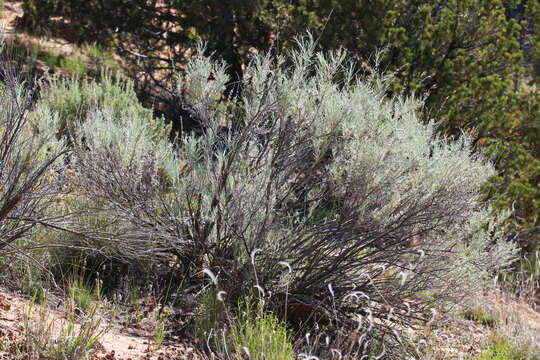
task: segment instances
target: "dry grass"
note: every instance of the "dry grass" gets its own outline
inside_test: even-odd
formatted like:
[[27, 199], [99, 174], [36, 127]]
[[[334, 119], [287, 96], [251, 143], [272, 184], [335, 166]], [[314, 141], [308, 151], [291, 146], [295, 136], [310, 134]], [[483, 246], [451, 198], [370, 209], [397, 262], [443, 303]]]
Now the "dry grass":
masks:
[[493, 331], [507, 338], [513, 344], [521, 348], [528, 350], [530, 354], [540, 354], [540, 314], [524, 302], [515, 300], [511, 295], [501, 292], [498, 289], [490, 293], [471, 300], [471, 305], [480, 311], [490, 315], [494, 320]]
[[480, 294], [466, 299], [466, 307], [442, 317], [438, 322], [436, 327], [426, 328], [415, 334], [412, 341], [419, 350], [420, 359], [432, 360], [455, 359], [474, 359], [484, 353], [485, 350], [493, 344], [494, 339], [505, 339], [511, 345], [527, 354], [528, 359], [535, 359], [540, 353], [540, 314], [524, 302], [516, 300], [510, 295], [494, 288], [491, 292]]

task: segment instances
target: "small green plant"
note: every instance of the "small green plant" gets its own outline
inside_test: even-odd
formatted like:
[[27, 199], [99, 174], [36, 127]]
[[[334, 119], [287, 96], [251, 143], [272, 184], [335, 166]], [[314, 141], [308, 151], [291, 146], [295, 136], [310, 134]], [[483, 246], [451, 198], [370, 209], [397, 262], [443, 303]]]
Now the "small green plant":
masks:
[[494, 316], [483, 309], [474, 307], [476, 308], [467, 309], [469, 310], [465, 311], [463, 315], [466, 319], [476, 321], [480, 323], [485, 326], [492, 327], [496, 326], [496, 320]]
[[[526, 351], [515, 346], [510, 343], [506, 339], [502, 338], [495, 338], [493, 343], [483, 354], [476, 358], [476, 360], [522, 360], [531, 359], [527, 355]], [[538, 357], [534, 357], [533, 359], [538, 359]]]
[[81, 49], [88, 58], [87, 66], [88, 68], [88, 74], [94, 77], [98, 78], [105, 72], [110, 72], [116, 73], [120, 72], [120, 68], [113, 58], [113, 53], [107, 50], [96, 44], [87, 45]]
[[273, 313], [264, 311], [263, 301], [254, 302], [252, 299], [248, 298], [244, 303], [240, 303], [238, 307], [238, 317], [231, 327], [232, 338], [234, 342], [237, 358], [243, 358], [243, 355], [247, 355], [251, 359], [260, 360], [265, 359], [288, 360], [295, 358], [290, 336], [284, 323], [279, 320]]
[[[27, 295], [31, 295], [35, 293], [41, 294], [42, 290], [40, 276], [36, 268], [29, 263], [18, 262], [17, 274], [20, 279], [20, 288], [22, 293]], [[40, 295], [38, 298], [42, 297]]]
[[246, 357], [256, 360], [272, 359], [281, 360], [295, 359], [292, 342], [285, 324], [277, 318], [275, 314], [266, 310], [262, 299], [255, 301], [251, 295], [244, 300], [239, 301], [236, 311], [236, 316], [227, 308], [227, 304], [224, 300], [225, 293], [216, 288], [212, 288], [205, 292], [201, 299], [203, 314], [199, 319], [196, 328], [196, 335], [207, 344], [209, 352], [218, 358], [231, 359], [242, 359]]
[[[27, 355], [31, 358], [64, 359], [87, 359], [92, 352], [94, 352], [98, 339], [108, 331], [107, 327], [101, 326], [101, 320], [97, 315], [98, 304], [94, 306], [81, 323], [76, 323], [71, 313], [66, 314], [66, 320], [55, 319], [48, 315], [46, 298], [36, 310], [37, 291], [24, 314], [24, 331], [23, 336], [18, 343], [16, 347], [18, 353]], [[38, 311], [38, 319], [31, 318], [34, 310]]]
[[204, 292], [200, 299], [201, 309], [201, 315], [197, 317], [195, 331], [195, 335], [200, 338], [206, 338], [213, 331], [218, 328], [220, 328], [226, 316], [222, 304], [217, 300], [215, 290], [212, 287]]
[[71, 72], [71, 73], [80, 77], [86, 76], [87, 68], [85, 63], [81, 58], [77, 57], [67, 57], [69, 58], [64, 58], [60, 59], [59, 64], [60, 62], [60, 67]]
[[53, 72], [54, 72], [56, 68], [57, 67], [61, 65], [61, 61], [63, 60], [63, 56], [50, 53], [50, 52], [44, 50], [40, 50], [39, 52], [38, 50], [37, 58], [45, 63], [52, 73]]
[[162, 305], [158, 302], [161, 297], [161, 294], [154, 298], [154, 315], [156, 319], [154, 329], [154, 344], [153, 351], [156, 351], [162, 344], [165, 337], [166, 331], [169, 324], [169, 318], [170, 314], [169, 309], [165, 308], [165, 305], [168, 301], [171, 288], [172, 284], [172, 276], [165, 292]]
[[163, 343], [168, 325], [169, 325], [169, 319], [168, 314], [164, 313], [162, 313], [157, 316], [157, 320], [155, 325], [154, 332], [153, 351], [156, 351]]
[[100, 297], [100, 287], [99, 280], [96, 281], [96, 285], [92, 286], [89, 280], [85, 278], [84, 273], [80, 272], [78, 273], [74, 271], [73, 275], [68, 281], [67, 286], [70, 305], [78, 308], [84, 312], [87, 313], [93, 309], [99, 301]]

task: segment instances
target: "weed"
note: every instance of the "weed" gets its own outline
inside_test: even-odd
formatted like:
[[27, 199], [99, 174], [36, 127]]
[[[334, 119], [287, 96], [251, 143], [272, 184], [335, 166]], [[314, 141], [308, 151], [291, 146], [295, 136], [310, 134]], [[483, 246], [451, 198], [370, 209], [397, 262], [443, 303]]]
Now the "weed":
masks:
[[522, 256], [514, 271], [499, 276], [502, 285], [507, 289], [517, 295], [526, 302], [534, 306], [540, 294], [540, 263], [539, 248], [536, 251]]
[[488, 313], [485, 309], [481, 308], [471, 308], [466, 311], [463, 315], [466, 319], [476, 321], [480, 323], [485, 326], [492, 327], [496, 326], [496, 320], [493, 315], [492, 313]]
[[157, 350], [162, 344], [165, 337], [166, 330], [169, 324], [169, 321], [168, 314], [164, 313], [162, 313], [158, 315], [154, 330], [154, 342], [153, 351]]
[[238, 317], [235, 322], [231, 325], [231, 332], [237, 354], [247, 353], [248, 357], [255, 360], [264, 359], [289, 360], [295, 358], [290, 336], [284, 323], [280, 321], [273, 313], [264, 311], [263, 300], [255, 302], [250, 298], [238, 306]]
[[219, 328], [225, 319], [225, 315], [223, 307], [221, 303], [217, 301], [215, 290], [211, 288], [204, 292], [200, 299], [201, 315], [196, 319], [195, 336], [201, 338], [206, 338], [214, 329]]
[[57, 67], [61, 65], [61, 61], [65, 58], [61, 55], [57, 55], [44, 50], [39, 50], [37, 54], [37, 58], [45, 63], [52, 73], [53, 72], [55, 71]]
[[98, 45], [93, 44], [91, 45], [86, 45], [82, 50], [84, 54], [88, 57], [88, 73], [92, 76], [98, 78], [105, 72], [111, 72], [116, 73], [120, 72], [119, 66], [115, 62], [113, 57], [113, 53], [104, 49]]
[[169, 324], [169, 317], [170, 313], [164, 307], [168, 300], [172, 284], [172, 277], [171, 277], [163, 299], [163, 304], [159, 304], [159, 301], [163, 292], [160, 293], [155, 297], [153, 302], [156, 319], [154, 329], [154, 346], [153, 351], [157, 350], [162, 344], [165, 337], [165, 333], [167, 328]]
[[59, 63], [60, 63], [60, 67], [71, 72], [71, 73], [80, 77], [86, 75], [87, 71], [87, 67], [85, 63], [81, 58], [77, 57], [71, 57], [67, 58], [62, 58]]
[[17, 269], [18, 274], [20, 277], [20, 289], [23, 294], [31, 295], [35, 293], [41, 294], [42, 289], [41, 284], [39, 277], [40, 274], [36, 273], [36, 269], [28, 263], [19, 262], [20, 268]]
[[[527, 352], [524, 350], [513, 345], [507, 340], [503, 338], [493, 338], [494, 342], [483, 354], [476, 358], [476, 360], [526, 360], [531, 358], [527, 356]], [[533, 358], [538, 360], [538, 357]]]
[[69, 299], [69, 303], [74, 307], [76, 307], [86, 313], [92, 310], [99, 301], [100, 295], [100, 284], [98, 279], [96, 282], [96, 286], [92, 286], [85, 277], [83, 272], [76, 273], [75, 269], [72, 277], [68, 281], [67, 286]]
[[526, 350], [527, 354], [540, 354], [540, 345], [538, 331], [530, 323], [534, 323], [535, 315], [534, 311], [526, 307], [521, 301], [517, 301], [495, 287], [488, 295], [480, 296], [476, 296], [470, 305], [471, 310], [469, 310], [470, 319], [478, 321], [483, 324], [491, 327], [490, 331], [498, 336], [497, 340], [503, 339], [510, 344], [519, 349]]
[[17, 346], [17, 352], [26, 354], [31, 357], [57, 359], [86, 359], [96, 348], [97, 343], [100, 337], [108, 331], [108, 328], [101, 326], [101, 320], [97, 315], [98, 305], [95, 305], [80, 324], [75, 322], [72, 313], [66, 314], [66, 320], [57, 320], [48, 315], [46, 300], [38, 309], [38, 320], [32, 319], [32, 313], [36, 305], [37, 293], [36, 291], [24, 315], [24, 333]]
[[295, 358], [290, 335], [284, 322], [280, 321], [274, 313], [265, 310], [263, 299], [254, 300], [251, 296], [244, 301], [239, 301], [235, 318], [232, 317], [223, 298], [224, 293], [213, 288], [206, 291], [201, 299], [204, 314], [199, 319], [196, 327], [197, 335], [204, 339], [211, 354], [216, 355], [220, 358], [233, 359], [240, 359], [246, 357], [256, 360], [270, 359], [287, 360]]

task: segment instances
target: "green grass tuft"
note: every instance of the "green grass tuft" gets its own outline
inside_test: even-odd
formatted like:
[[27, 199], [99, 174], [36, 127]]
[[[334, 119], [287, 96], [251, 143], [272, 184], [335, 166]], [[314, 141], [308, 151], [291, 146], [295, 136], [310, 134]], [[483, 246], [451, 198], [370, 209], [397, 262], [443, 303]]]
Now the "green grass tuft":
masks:
[[[530, 359], [527, 355], [526, 351], [515, 346], [510, 343], [506, 339], [502, 338], [503, 339], [495, 339], [494, 343], [481, 355], [474, 360], [526, 360]], [[532, 359], [539, 359], [536, 357]]]
[[480, 308], [474, 308], [466, 311], [463, 315], [465, 319], [476, 321], [480, 323], [485, 326], [487, 326], [493, 328], [496, 324], [496, 320], [493, 315], [488, 313], [484, 310]]
[[[251, 359], [258, 360], [266, 359], [287, 360], [295, 358], [290, 336], [284, 323], [277, 318], [273, 313], [264, 311], [262, 301], [255, 303], [249, 299], [238, 306], [238, 318], [235, 322], [232, 328], [232, 334], [237, 352], [237, 356], [241, 354], [246, 355]], [[245, 354], [247, 348], [250, 354]]]

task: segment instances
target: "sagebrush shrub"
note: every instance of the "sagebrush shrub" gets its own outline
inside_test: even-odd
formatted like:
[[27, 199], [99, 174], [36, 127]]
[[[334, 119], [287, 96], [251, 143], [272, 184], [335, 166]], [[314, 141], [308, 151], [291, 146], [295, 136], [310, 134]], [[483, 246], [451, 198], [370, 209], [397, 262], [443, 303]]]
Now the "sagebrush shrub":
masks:
[[[54, 229], [44, 230], [39, 236], [64, 247], [49, 250], [57, 277], [69, 270], [70, 264], [84, 259], [87, 263], [89, 273], [98, 271], [107, 263], [107, 272], [101, 271], [107, 290], [119, 285], [121, 278], [117, 275], [122, 264], [133, 264], [139, 270], [148, 263], [134, 263], [135, 259], [151, 257], [152, 245], [147, 234], [132, 230], [112, 213], [103, 210], [115, 208], [125, 193], [119, 185], [129, 185], [129, 180], [138, 180], [142, 171], [146, 174], [144, 187], [152, 193], [160, 178], [165, 185], [176, 169], [173, 147], [169, 140], [171, 129], [163, 120], [153, 117], [152, 109], [146, 109], [138, 101], [131, 82], [125, 82], [104, 72], [99, 81], [73, 79], [65, 80], [53, 79], [50, 84], [42, 89], [40, 98], [34, 109], [31, 118], [35, 132], [67, 143], [70, 150], [79, 156], [70, 156], [65, 160], [67, 182], [64, 187], [62, 199], [54, 209], [57, 215], [66, 217], [65, 228], [69, 232], [59, 232]], [[76, 163], [84, 158], [88, 163], [105, 164], [99, 161], [100, 156], [108, 157], [113, 170], [101, 169], [108, 182], [118, 181], [112, 188], [103, 186], [98, 189], [99, 196], [92, 196], [88, 189], [82, 190], [81, 183], [86, 183], [85, 176]], [[129, 189], [127, 193], [143, 195], [140, 181], [137, 189]], [[102, 194], [110, 190], [109, 201], [105, 203]], [[45, 125], [42, 120], [47, 113], [51, 121]], [[159, 165], [153, 166], [152, 155], [157, 157]], [[114, 179], [114, 174], [122, 173], [120, 178]], [[92, 186], [100, 186], [101, 182], [95, 182]], [[122, 170], [116, 167], [123, 165]]]
[[[382, 269], [372, 270], [373, 265], [384, 265], [386, 273], [412, 272], [402, 286], [391, 286], [394, 276], [387, 277], [389, 289], [401, 294], [420, 287], [446, 286], [453, 281], [470, 283], [509, 261], [512, 249], [504, 243], [494, 246], [493, 229], [484, 227], [490, 221], [490, 210], [479, 203], [479, 188], [494, 172], [490, 164], [479, 155], [472, 153], [466, 135], [456, 141], [438, 136], [434, 123], [422, 124], [416, 117], [422, 103], [412, 98], [386, 98], [385, 79], [358, 79], [343, 53], [320, 54], [314, 52], [313, 43], [302, 44], [286, 58], [256, 57], [247, 69], [245, 79], [241, 85], [243, 97], [228, 100], [223, 93], [226, 81], [225, 65], [199, 55], [189, 65], [179, 87], [188, 105], [205, 129], [203, 137], [186, 135], [181, 153], [190, 171], [178, 180], [178, 191], [188, 198], [195, 196], [196, 221], [203, 225], [203, 230], [186, 236], [217, 250], [207, 254], [209, 266], [214, 261], [220, 270], [220, 252], [232, 256], [241, 264], [239, 272], [251, 267], [250, 256], [257, 248], [256, 263], [260, 269], [259, 281], [272, 282], [282, 270], [275, 265], [284, 260], [293, 267], [295, 290], [305, 294], [316, 294], [334, 282], [334, 297], [340, 292], [340, 288], [366, 283], [364, 274], [375, 275]], [[457, 260], [472, 269], [450, 278], [445, 277], [464, 269], [456, 265]], [[223, 278], [236, 279], [230, 272]], [[436, 280], [444, 274], [443, 283]], [[467, 273], [471, 278], [463, 281]]]
[[[495, 171], [481, 155], [471, 152], [468, 138], [452, 139], [438, 136], [434, 122], [422, 124], [417, 117], [423, 103], [412, 97], [387, 97], [386, 86], [388, 80], [376, 74], [364, 79], [355, 74], [355, 66], [343, 52], [317, 53], [313, 41], [300, 40], [297, 48], [284, 56], [255, 55], [238, 87], [239, 97], [225, 95], [226, 64], [204, 56], [202, 46], [178, 79], [178, 89], [186, 107], [201, 124], [202, 134], [184, 134], [175, 153], [143, 129], [147, 126], [132, 115], [116, 117], [106, 110], [91, 111], [75, 145], [80, 185], [88, 195], [103, 202], [130, 237], [122, 237], [123, 252], [165, 259], [164, 264], [181, 264], [189, 274], [210, 268], [228, 299], [234, 301], [251, 291], [249, 283], [271, 299], [266, 302], [295, 321], [329, 323], [338, 319], [346, 331], [357, 329], [380, 338], [419, 320], [434, 320], [429, 305], [459, 298], [468, 290], [480, 288], [494, 271], [510, 263], [515, 250], [498, 234], [490, 208], [480, 202], [480, 187]], [[354, 314], [370, 319], [361, 323]], [[170, 169], [164, 177], [159, 169]]]
[[[63, 141], [47, 135], [34, 132], [29, 119], [28, 110], [32, 103], [33, 82], [23, 78], [3, 50], [0, 71], [0, 109], [0, 175], [0, 258], [4, 261], [10, 255], [19, 255], [20, 246], [34, 246], [27, 241], [31, 236], [37, 225], [56, 225], [60, 220], [48, 211], [53, 204], [63, 182], [61, 157], [65, 152], [65, 145]], [[45, 128], [54, 123], [54, 116], [47, 112], [42, 112], [36, 122]]]
[[[106, 109], [114, 119], [129, 118], [133, 117], [140, 118], [155, 130], [156, 134], [169, 136], [171, 126], [164, 126], [162, 119], [154, 119], [151, 109], [144, 108], [138, 101], [132, 82], [122, 80], [106, 73], [102, 73], [99, 82], [95, 81], [75, 79], [53, 79], [47, 90], [43, 92], [38, 108], [45, 107], [52, 113], [58, 114], [58, 123], [48, 131], [57, 131], [59, 135], [77, 136], [78, 132], [77, 128], [88, 118], [89, 111], [93, 109]], [[45, 132], [48, 129], [40, 129]]]

